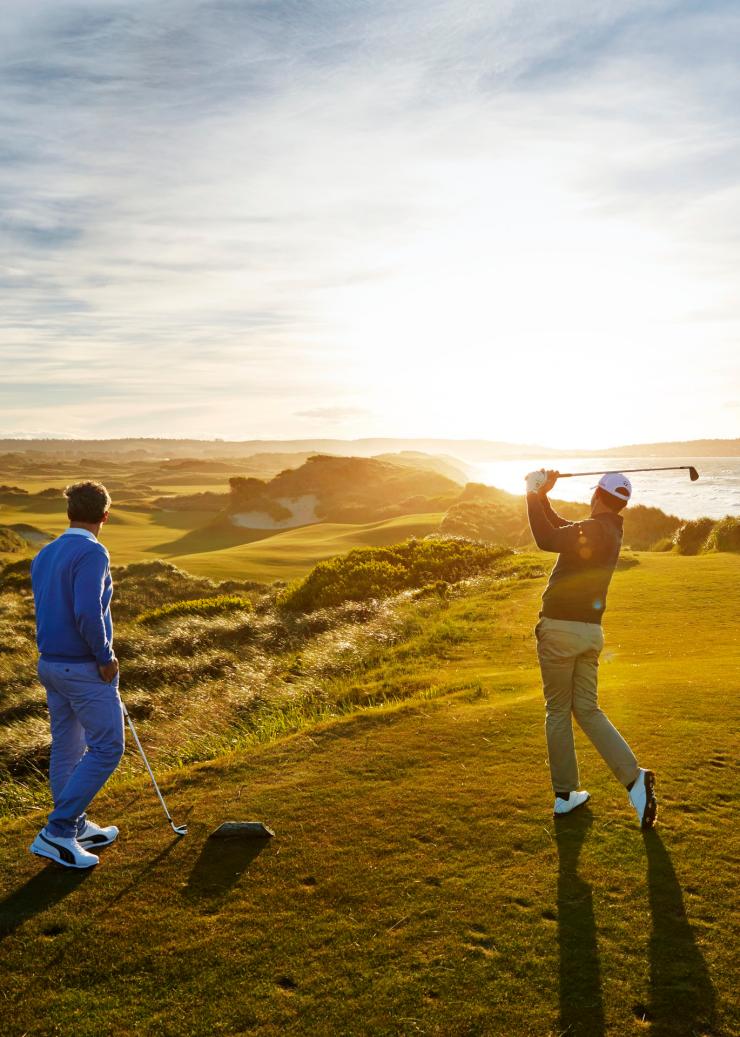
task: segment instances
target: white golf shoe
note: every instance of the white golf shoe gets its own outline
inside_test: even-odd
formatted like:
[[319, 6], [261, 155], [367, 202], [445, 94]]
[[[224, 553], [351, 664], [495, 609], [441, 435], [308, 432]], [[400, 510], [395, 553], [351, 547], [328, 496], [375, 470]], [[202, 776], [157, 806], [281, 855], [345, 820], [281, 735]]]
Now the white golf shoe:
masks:
[[86, 869], [98, 864], [99, 858], [86, 850], [80, 845], [76, 838], [64, 838], [49, 835], [44, 827], [36, 837], [29, 848], [32, 853], [40, 857], [46, 858], [67, 867], [81, 869]]
[[120, 830], [115, 826], [110, 826], [103, 828], [97, 825], [90, 820], [86, 820], [85, 825], [81, 833], [78, 833], [77, 838], [78, 843], [86, 850], [101, 848], [109, 845], [117, 839]]
[[629, 798], [637, 814], [642, 829], [653, 827], [657, 814], [657, 801], [654, 793], [655, 787], [655, 773], [641, 768], [638, 776], [629, 792]]
[[590, 799], [590, 795], [586, 790], [580, 791], [572, 791], [567, 800], [556, 796], [553, 812], [555, 816], [563, 815], [571, 812], [586, 803]]

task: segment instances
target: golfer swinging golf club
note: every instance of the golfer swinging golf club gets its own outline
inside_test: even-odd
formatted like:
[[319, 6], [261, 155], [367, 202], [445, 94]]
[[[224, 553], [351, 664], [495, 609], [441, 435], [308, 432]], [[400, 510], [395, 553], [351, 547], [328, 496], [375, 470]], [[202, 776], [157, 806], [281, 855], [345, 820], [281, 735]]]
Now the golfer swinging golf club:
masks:
[[579, 776], [574, 744], [572, 721], [573, 716], [617, 778], [624, 784], [642, 828], [653, 826], [657, 812], [654, 772], [640, 768], [631, 749], [597, 704], [598, 658], [604, 644], [602, 621], [609, 584], [621, 549], [623, 520], [620, 514], [633, 494], [630, 481], [623, 473], [607, 473], [600, 479], [591, 500], [591, 516], [584, 521], [570, 522], [555, 514], [547, 498], [560, 473], [540, 469], [526, 476], [528, 518], [534, 539], [540, 549], [559, 553], [558, 560], [550, 575], [535, 631], [546, 706], [546, 738], [552, 783], [555, 794], [554, 815], [567, 814], [587, 801], [590, 793], [579, 789]]
[[50, 783], [54, 808], [30, 847], [32, 853], [71, 868], [90, 868], [100, 860], [91, 850], [111, 844], [119, 833], [115, 826], [101, 828], [86, 817], [86, 808], [119, 764], [124, 748], [123, 712], [118, 689], [118, 664], [113, 650], [110, 606], [112, 587], [108, 552], [98, 539], [101, 527], [108, 519], [111, 499], [102, 483], [80, 482], [65, 489], [70, 527], [35, 556], [31, 570], [40, 658], [38, 676], [46, 691], [51, 727]]

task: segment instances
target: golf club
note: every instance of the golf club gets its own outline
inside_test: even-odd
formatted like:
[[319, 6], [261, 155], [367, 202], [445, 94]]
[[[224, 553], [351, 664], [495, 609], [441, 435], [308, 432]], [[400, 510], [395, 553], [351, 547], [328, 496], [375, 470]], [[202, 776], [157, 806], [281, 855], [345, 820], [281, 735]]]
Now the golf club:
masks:
[[[620, 472], [640, 472], [657, 471], [680, 470], [689, 470], [690, 481], [697, 481], [700, 475], [694, 466], [670, 466], [668, 467], [641, 468], [633, 469], [621, 469]], [[590, 471], [588, 472], [564, 473], [558, 473], [558, 478], [565, 478], [579, 476], [608, 474], [608, 472], [597, 471]], [[617, 470], [609, 470], [610, 472]]]
[[124, 704], [122, 703], [123, 714], [126, 719], [140, 754], [143, 760], [162, 806], [166, 817], [174, 833], [178, 836], [184, 836], [187, 832], [187, 825], [176, 826], [171, 817], [146, 756], [130, 716]]

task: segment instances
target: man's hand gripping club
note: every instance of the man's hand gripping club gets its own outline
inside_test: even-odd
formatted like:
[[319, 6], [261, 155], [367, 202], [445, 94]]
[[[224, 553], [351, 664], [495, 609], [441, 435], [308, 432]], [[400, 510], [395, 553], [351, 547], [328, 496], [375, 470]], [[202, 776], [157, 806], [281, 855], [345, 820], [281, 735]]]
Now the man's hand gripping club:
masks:
[[559, 476], [559, 472], [554, 470], [548, 470], [541, 469], [528, 473], [526, 477], [526, 493], [536, 493], [544, 496], [553, 488]]

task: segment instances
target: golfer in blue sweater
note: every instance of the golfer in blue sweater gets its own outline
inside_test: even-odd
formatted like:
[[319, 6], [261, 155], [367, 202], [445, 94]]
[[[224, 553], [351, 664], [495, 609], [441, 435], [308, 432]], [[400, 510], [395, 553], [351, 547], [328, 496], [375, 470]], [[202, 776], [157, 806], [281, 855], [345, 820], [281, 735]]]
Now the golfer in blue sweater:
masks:
[[32, 562], [31, 575], [36, 609], [37, 641], [40, 654], [38, 676], [46, 691], [51, 727], [50, 784], [54, 806], [45, 826], [31, 843], [30, 852], [72, 868], [90, 868], [99, 862], [92, 850], [111, 844], [119, 833], [115, 826], [101, 828], [86, 817], [86, 808], [118, 765], [124, 749], [123, 712], [118, 690], [118, 664], [113, 650], [110, 606], [112, 587], [108, 552], [98, 539], [101, 527], [108, 519], [111, 499], [103, 484], [83, 481], [65, 489], [70, 528], [40, 551]]

